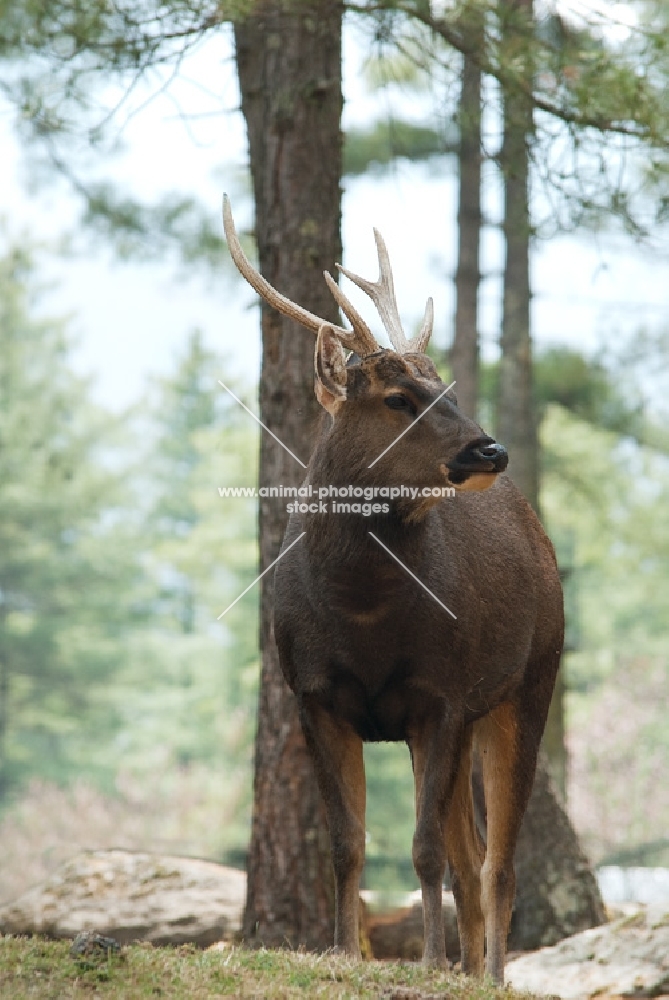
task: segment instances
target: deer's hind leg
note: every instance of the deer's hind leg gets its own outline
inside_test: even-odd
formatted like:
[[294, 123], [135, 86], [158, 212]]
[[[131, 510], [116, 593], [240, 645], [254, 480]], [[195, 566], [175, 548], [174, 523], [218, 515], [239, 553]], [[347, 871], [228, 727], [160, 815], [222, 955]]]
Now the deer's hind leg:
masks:
[[484, 969], [484, 921], [481, 903], [481, 869], [485, 851], [475, 823], [471, 786], [472, 754], [472, 730], [469, 726], [466, 731], [449, 809], [446, 827], [446, 845], [453, 892], [455, 896], [461, 952], [461, 968], [464, 973], [482, 977]]
[[532, 789], [543, 723], [537, 725], [541, 713], [535, 705], [535, 712], [525, 717], [521, 701], [514, 703], [503, 703], [475, 724], [475, 739], [481, 758], [487, 819], [486, 854], [482, 872], [482, 902], [485, 921], [486, 947], [486, 971], [496, 983], [503, 984], [506, 944], [515, 893], [514, 855], [519, 831]]
[[317, 781], [325, 803], [330, 836], [335, 882], [335, 947], [356, 958], [361, 958], [359, 935], [359, 884], [364, 862], [366, 792], [362, 740], [348, 724], [337, 720], [312, 697], [303, 697], [300, 707], [300, 717], [305, 738], [313, 760]]

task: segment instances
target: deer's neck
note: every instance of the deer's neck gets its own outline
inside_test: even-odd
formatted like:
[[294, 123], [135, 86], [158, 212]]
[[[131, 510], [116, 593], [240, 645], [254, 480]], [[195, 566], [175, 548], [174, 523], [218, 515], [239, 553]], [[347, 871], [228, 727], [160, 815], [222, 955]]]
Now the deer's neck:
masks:
[[[307, 479], [319, 501], [327, 503], [327, 515], [346, 519], [346, 530], [355, 532], [356, 524], [365, 534], [371, 529], [395, 537], [404, 533], [415, 540], [416, 527], [425, 522], [435, 500], [424, 497], [419, 486], [403, 482], [390, 462], [376, 463], [362, 442], [345, 438], [335, 430], [322, 436], [310, 462]], [[325, 518], [322, 506], [316, 519], [309, 518], [312, 529]]]
[[302, 522], [314, 555], [318, 552], [325, 558], [351, 563], [368, 558], [370, 533], [399, 552], [416, 547], [427, 530], [430, 517], [425, 500], [419, 496], [412, 496], [411, 490], [398, 481], [386, 482], [375, 467], [369, 468], [369, 459], [357, 457], [353, 447], [347, 455], [339, 442], [327, 442], [315, 452], [309, 467], [307, 481], [312, 487], [311, 510], [304, 512]]

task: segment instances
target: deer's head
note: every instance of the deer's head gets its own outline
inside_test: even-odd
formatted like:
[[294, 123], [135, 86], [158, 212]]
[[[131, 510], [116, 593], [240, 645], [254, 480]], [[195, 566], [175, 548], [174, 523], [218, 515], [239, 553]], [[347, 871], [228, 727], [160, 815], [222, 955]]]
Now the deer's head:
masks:
[[321, 405], [332, 417], [331, 437], [345, 448], [349, 472], [354, 470], [368, 482], [395, 483], [428, 487], [451, 485], [460, 490], [486, 490], [509, 463], [506, 451], [458, 409], [455, 395], [441, 380], [430, 358], [425, 353], [433, 328], [433, 302], [428, 298], [422, 325], [416, 336], [408, 341], [401, 326], [388, 253], [381, 234], [375, 230], [380, 272], [377, 282], [368, 281], [337, 265], [338, 269], [371, 297], [394, 349], [380, 348], [369, 327], [327, 271], [323, 275], [335, 299], [352, 326], [351, 331], [320, 318], [282, 295], [270, 285], [246, 258], [236, 234], [229, 201], [225, 196], [223, 210], [225, 231], [232, 258], [241, 274], [267, 303], [316, 334], [315, 363], [315, 393]]

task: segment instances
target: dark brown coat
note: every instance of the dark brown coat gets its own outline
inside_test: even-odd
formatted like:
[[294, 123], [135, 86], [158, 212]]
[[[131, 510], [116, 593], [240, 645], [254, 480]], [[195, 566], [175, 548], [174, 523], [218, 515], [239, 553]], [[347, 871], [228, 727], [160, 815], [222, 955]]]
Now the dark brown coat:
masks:
[[[241, 254], [227, 207], [226, 230], [236, 263], [251, 283], [269, 302], [317, 333], [314, 391], [327, 413], [305, 480], [314, 509], [292, 514], [275, 576], [275, 635], [284, 676], [297, 698], [301, 721], [328, 813], [336, 887], [335, 946], [359, 956], [358, 895], [365, 840], [365, 783], [362, 746], [368, 740], [407, 741], [415, 775], [417, 817], [412, 856], [422, 887], [425, 930], [424, 960], [429, 964], [446, 963], [441, 905], [443, 875], [448, 861], [457, 906], [463, 971], [479, 975], [485, 970], [502, 983], [507, 936], [515, 888], [513, 855], [528, 799], [563, 643], [562, 593], [553, 549], [532, 509], [505, 474], [507, 452], [464, 415], [424, 352], [432, 328], [431, 302], [420, 334], [408, 343], [400, 327], [386, 248], [377, 234], [381, 275], [375, 285], [349, 274], [375, 300], [396, 350], [380, 350], [368, 328], [336, 285], [332, 291], [354, 327], [352, 332], [330, 325], [283, 298], [257, 275]], [[474, 820], [470, 768], [475, 745], [481, 758], [487, 815], [487, 850], [483, 848]], [[377, 497], [333, 497], [335, 489], [379, 490]], [[332, 502], [370, 505], [358, 512], [333, 510]], [[414, 496], [385, 497], [384, 489], [416, 489]], [[434, 493], [450, 487], [455, 495], [441, 499]], [[344, 344], [359, 352], [347, 359]]]

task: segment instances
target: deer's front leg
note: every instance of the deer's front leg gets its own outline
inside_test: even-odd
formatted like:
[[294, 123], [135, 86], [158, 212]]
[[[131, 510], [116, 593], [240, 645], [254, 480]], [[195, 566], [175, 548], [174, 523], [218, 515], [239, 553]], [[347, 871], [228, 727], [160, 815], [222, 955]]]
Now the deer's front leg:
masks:
[[429, 721], [411, 735], [409, 742], [414, 772], [417, 822], [413, 845], [413, 863], [421, 884], [424, 925], [424, 951], [423, 960], [426, 965], [443, 967], [447, 966], [442, 906], [442, 887], [446, 863], [446, 829], [448, 810], [459, 762], [461, 727], [444, 718], [437, 718]]
[[356, 958], [361, 958], [359, 935], [359, 884], [364, 862], [365, 840], [365, 815], [366, 793], [362, 741], [349, 725], [336, 720], [320, 706], [312, 695], [301, 699], [300, 716], [305, 737], [313, 759], [318, 784], [325, 803], [330, 835], [335, 881], [335, 947]]

